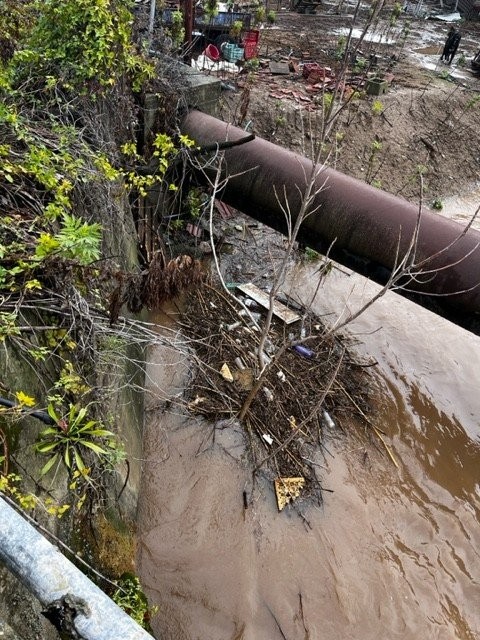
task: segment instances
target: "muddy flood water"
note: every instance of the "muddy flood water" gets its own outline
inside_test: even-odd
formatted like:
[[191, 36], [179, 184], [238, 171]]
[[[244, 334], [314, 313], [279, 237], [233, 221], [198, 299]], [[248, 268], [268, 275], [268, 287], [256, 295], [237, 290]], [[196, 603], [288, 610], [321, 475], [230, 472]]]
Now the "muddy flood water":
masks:
[[[304, 507], [304, 520], [291, 510], [278, 513], [271, 485], [258, 486], [246, 511], [241, 496], [252, 489], [246, 458], [243, 432], [225, 425], [213, 434], [211, 426], [185, 415], [176, 404], [191, 373], [185, 357], [173, 349], [162, 348], [152, 354], [149, 375], [151, 394], [145, 447], [145, 465], [139, 518], [140, 534], [138, 570], [147, 593], [160, 608], [152, 623], [157, 638], [168, 640], [348, 640], [392, 639], [471, 640], [480, 638], [480, 339], [390, 292], [349, 327], [358, 341], [358, 353], [377, 359], [371, 382], [376, 408], [371, 420], [383, 431], [398, 466], [394, 464], [379, 441], [376, 446], [354, 436], [331, 433], [326, 442], [329, 454], [323, 461], [324, 507]], [[314, 309], [331, 323], [372, 295], [377, 286], [343, 269], [334, 269], [321, 288]], [[300, 267], [290, 274], [286, 288], [293, 296], [309, 300], [316, 284], [315, 267]]]

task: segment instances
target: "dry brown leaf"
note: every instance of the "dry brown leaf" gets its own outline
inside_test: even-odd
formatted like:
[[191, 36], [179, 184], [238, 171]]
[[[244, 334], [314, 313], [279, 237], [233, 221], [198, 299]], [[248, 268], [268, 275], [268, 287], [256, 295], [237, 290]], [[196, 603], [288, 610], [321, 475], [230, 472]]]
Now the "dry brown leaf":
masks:
[[228, 367], [227, 363], [224, 363], [220, 370], [220, 372], [223, 378], [229, 382], [233, 382], [234, 379], [229, 367]]
[[239, 370], [234, 373], [234, 378], [241, 388], [245, 390], [250, 390], [253, 385], [254, 378], [252, 369], [242, 369], [244, 370]]

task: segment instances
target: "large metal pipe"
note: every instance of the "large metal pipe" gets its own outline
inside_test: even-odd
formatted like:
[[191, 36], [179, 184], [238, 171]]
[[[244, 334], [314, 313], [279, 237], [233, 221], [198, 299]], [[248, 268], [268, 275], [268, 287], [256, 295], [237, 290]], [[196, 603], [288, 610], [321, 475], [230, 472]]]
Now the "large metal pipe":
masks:
[[[226, 203], [282, 232], [286, 233], [286, 221], [282, 207], [286, 202], [294, 220], [299, 212], [308, 179], [315, 172], [315, 195], [310, 209], [314, 212], [302, 223], [299, 239], [324, 253], [330, 248], [332, 258], [361, 272], [363, 264], [376, 267], [369, 275], [380, 282], [395, 268], [398, 257], [404, 256], [416, 231], [419, 207], [332, 169], [314, 164], [308, 159], [257, 137], [252, 141], [225, 149], [221, 178], [230, 177], [219, 197]], [[427, 209], [422, 209], [415, 252], [415, 263], [420, 264], [425, 260], [423, 275], [408, 283], [408, 288], [431, 296], [458, 312], [480, 313], [480, 232], [470, 228], [466, 233], [462, 226]], [[216, 142], [235, 141], [245, 137], [244, 131], [198, 111], [190, 111], [184, 120], [180, 129], [202, 147], [207, 147]]]
[[63, 627], [62, 631], [70, 633], [69, 637], [79, 637], [85, 640], [152, 640], [152, 636], [145, 631], [39, 533], [0, 496], [0, 560], [46, 608], [46, 616]]

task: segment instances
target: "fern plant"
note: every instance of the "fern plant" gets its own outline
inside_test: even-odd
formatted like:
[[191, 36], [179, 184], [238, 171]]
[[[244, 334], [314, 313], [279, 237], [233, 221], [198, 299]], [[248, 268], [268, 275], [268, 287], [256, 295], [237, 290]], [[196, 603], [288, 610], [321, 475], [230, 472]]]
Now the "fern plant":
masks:
[[99, 259], [101, 254], [101, 225], [97, 223], [88, 224], [80, 218], [74, 216], [67, 213], [62, 213], [62, 220], [63, 224], [59, 233], [54, 236], [46, 232], [41, 234], [40, 238], [37, 245], [35, 254], [37, 258], [42, 259], [51, 255], [56, 255], [64, 258], [77, 260], [81, 265], [87, 265]]

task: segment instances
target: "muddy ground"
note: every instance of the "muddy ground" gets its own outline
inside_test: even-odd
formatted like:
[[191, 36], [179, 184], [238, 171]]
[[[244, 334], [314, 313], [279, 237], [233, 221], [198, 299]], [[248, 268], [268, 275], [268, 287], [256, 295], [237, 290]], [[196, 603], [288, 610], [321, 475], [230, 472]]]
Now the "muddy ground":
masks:
[[[392, 27], [392, 5], [384, 9], [361, 40], [361, 34], [369, 19], [365, 10], [353, 19], [354, 5], [344, 5], [342, 15], [336, 14], [334, 4], [321, 4], [315, 16], [279, 11], [276, 23], [260, 31], [259, 69], [243, 70], [235, 79], [226, 75], [226, 81], [237, 90], [224, 92], [222, 117], [264, 138], [303, 154], [311, 155], [313, 142], [323, 142], [320, 160], [349, 175], [411, 200], [418, 201], [420, 192], [419, 172], [423, 175], [424, 203], [439, 208], [443, 197], [467, 191], [480, 178], [480, 143], [478, 132], [480, 78], [470, 73], [470, 61], [480, 46], [480, 23], [460, 21], [462, 40], [456, 57], [450, 67], [439, 60], [449, 24], [440, 20], [417, 18], [402, 11]], [[357, 91], [349, 100], [338, 103], [339, 115], [333, 118], [330, 133], [323, 134], [325, 123], [321, 104], [329, 104], [319, 83], [315, 87], [303, 75], [304, 64], [313, 62], [332, 68], [332, 77], [340, 82], [345, 78], [346, 94]], [[388, 81], [388, 92], [378, 96], [368, 95], [365, 90], [367, 77], [381, 76]], [[341, 51], [351, 26], [352, 31], [350, 63], [343, 76]], [[273, 74], [270, 69], [271, 61], [288, 62], [293, 70], [286, 75]], [[329, 94], [336, 85], [333, 81], [324, 92]], [[433, 3], [427, 10], [438, 9]]]

